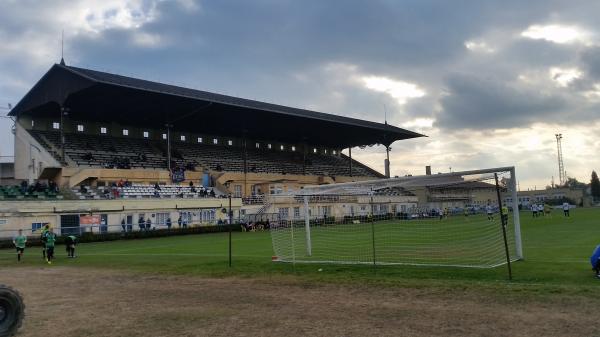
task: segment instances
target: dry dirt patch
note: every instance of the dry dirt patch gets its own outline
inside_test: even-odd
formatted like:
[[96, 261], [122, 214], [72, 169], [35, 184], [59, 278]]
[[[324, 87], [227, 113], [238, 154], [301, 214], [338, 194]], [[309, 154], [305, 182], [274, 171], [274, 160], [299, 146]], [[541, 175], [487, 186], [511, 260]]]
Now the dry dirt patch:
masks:
[[25, 323], [20, 336], [283, 336], [287, 337], [296, 336], [600, 336], [597, 320], [600, 304], [597, 299], [586, 301], [560, 298], [528, 301], [517, 303], [513, 300], [503, 301], [472, 291], [448, 293], [432, 290], [397, 288], [377, 288], [357, 286], [320, 285], [307, 287], [301, 284], [279, 284], [272, 280], [227, 278], [217, 279], [194, 277], [144, 275], [115, 271], [53, 267], [49, 268], [10, 268], [0, 271], [0, 281], [18, 288], [24, 296], [27, 306]]

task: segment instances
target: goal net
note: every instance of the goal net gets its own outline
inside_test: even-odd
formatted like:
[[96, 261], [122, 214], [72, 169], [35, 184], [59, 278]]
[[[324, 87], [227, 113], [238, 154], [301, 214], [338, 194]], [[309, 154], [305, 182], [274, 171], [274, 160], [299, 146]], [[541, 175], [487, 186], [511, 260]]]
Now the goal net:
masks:
[[[379, 264], [401, 264], [490, 268], [507, 263], [507, 257], [514, 261], [522, 258], [519, 215], [516, 193], [514, 167], [422, 176], [413, 176], [397, 178], [306, 187], [298, 191], [268, 196], [261, 210], [277, 216], [270, 224], [275, 261], [298, 263]], [[503, 225], [506, 233], [506, 246], [503, 234]]]

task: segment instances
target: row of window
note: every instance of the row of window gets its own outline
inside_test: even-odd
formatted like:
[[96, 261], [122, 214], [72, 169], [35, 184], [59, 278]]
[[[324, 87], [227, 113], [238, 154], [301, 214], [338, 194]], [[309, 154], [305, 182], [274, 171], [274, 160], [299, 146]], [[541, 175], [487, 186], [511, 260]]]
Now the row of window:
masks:
[[[53, 122], [53, 129], [60, 130], [60, 122]], [[84, 132], [84, 125], [78, 124], [77, 129], [78, 132]], [[100, 127], [100, 134], [107, 134], [107, 127]], [[129, 136], [129, 129], [122, 129], [122, 136]], [[149, 138], [150, 136], [149, 131], [143, 131], [143, 138]], [[219, 139], [213, 137], [212, 144], [217, 145], [219, 144]], [[197, 137], [197, 143], [204, 143], [203, 137]], [[180, 141], [185, 142], [186, 140], [186, 135], [180, 135]], [[258, 149], [262, 148], [261, 147], [261, 143], [256, 142], [254, 146]], [[162, 132], [162, 139], [167, 141], [167, 134]], [[227, 145], [233, 146], [233, 140], [227, 140]], [[296, 147], [292, 145], [290, 148], [291, 152], [296, 152]], [[283, 145], [280, 145], [279, 150], [283, 151], [287, 148]], [[266, 145], [268, 149], [272, 149], [273, 145], [269, 143]], [[330, 154], [337, 155], [337, 150], [332, 150]], [[318, 149], [313, 147], [313, 153], [318, 153]], [[328, 155], [328, 150], [324, 148], [323, 153]], [[33, 127], [33, 120], [32, 125]]]

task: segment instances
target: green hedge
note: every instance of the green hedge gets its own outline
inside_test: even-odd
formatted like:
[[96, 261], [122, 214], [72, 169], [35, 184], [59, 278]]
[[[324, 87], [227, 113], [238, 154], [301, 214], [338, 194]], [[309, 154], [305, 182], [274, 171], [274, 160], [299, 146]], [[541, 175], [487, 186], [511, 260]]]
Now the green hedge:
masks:
[[[118, 232], [98, 233], [93, 233], [87, 232], [80, 236], [78, 236], [78, 243], [93, 242], [97, 242], [121, 240], [128, 240], [183, 235], [214, 233], [223, 232], [227, 232], [231, 229], [233, 231], [241, 231], [241, 228], [239, 224], [235, 224], [231, 225], [225, 225], [207, 226], [191, 227], [184, 229], [157, 229], [146, 231]], [[33, 238], [29, 237], [27, 243], [27, 247], [36, 246], [41, 246], [41, 240], [38, 238]], [[0, 248], [13, 248], [14, 246], [11, 239], [0, 240]], [[63, 244], [64, 242], [65, 236], [59, 236], [57, 239], [57, 244]]]

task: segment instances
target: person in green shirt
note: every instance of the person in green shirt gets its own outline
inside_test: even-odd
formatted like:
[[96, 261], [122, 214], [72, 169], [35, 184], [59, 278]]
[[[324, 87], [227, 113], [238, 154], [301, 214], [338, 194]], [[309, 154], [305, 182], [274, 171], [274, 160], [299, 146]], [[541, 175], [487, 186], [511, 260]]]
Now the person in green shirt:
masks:
[[46, 235], [49, 229], [49, 224], [47, 224], [43, 226], [40, 233], [40, 238], [42, 245], [43, 260], [44, 259], [46, 259]]
[[51, 264], [54, 257], [54, 250], [56, 239], [56, 234], [54, 233], [52, 228], [50, 227], [47, 232], [45, 237], [46, 255], [46, 259], [49, 265], [50, 264]]
[[23, 231], [24, 230], [20, 229], [18, 231], [18, 235], [13, 238], [13, 243], [15, 246], [17, 253], [17, 259], [20, 263], [21, 259], [22, 255], [23, 255], [27, 240], [27, 237], [23, 235]]

